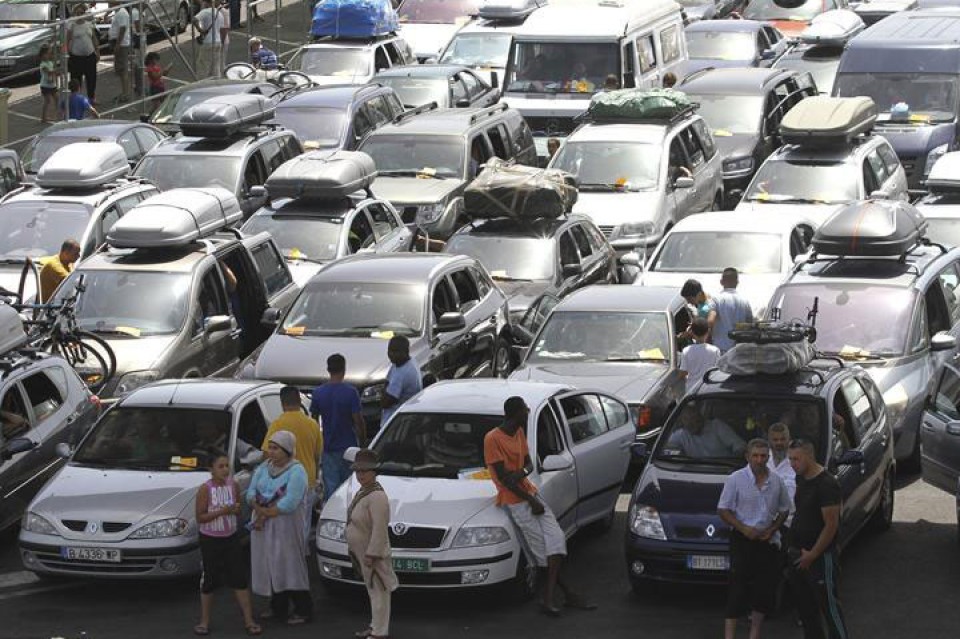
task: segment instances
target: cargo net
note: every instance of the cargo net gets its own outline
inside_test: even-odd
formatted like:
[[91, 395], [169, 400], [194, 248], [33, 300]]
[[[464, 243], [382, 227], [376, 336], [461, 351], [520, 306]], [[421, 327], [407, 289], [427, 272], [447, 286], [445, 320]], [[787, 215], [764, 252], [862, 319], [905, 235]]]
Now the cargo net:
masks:
[[737, 344], [721, 356], [718, 366], [720, 370], [728, 374], [738, 376], [763, 374], [772, 375], [780, 375], [800, 371], [816, 358], [816, 352], [813, 346], [816, 336], [815, 328], [801, 323], [761, 322], [749, 326], [739, 327], [729, 332], [729, 337]]
[[465, 214], [472, 219], [507, 217], [519, 220], [529, 220], [561, 217], [570, 212], [577, 199], [577, 190], [574, 175], [555, 169], [540, 169], [521, 165], [495, 158], [486, 163], [482, 171], [464, 191]]

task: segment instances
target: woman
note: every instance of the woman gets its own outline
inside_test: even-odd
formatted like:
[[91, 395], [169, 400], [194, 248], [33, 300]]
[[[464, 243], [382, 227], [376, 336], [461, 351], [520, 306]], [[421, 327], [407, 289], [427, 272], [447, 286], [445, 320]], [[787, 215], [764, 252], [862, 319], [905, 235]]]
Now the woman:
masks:
[[[82, 18], [70, 24], [67, 33], [68, 66], [69, 78], [85, 84], [87, 99], [96, 107], [97, 65], [99, 58], [97, 33], [93, 20], [88, 18]], [[78, 18], [87, 13], [86, 5], [80, 4], [74, 10], [74, 16]]]
[[[257, 468], [246, 494], [246, 500], [253, 510], [251, 525], [252, 590], [257, 594], [270, 597], [271, 610], [263, 614], [263, 618], [284, 621], [289, 625], [304, 624], [312, 618], [312, 604], [306, 560], [306, 538], [303, 522], [308, 480], [304, 467], [294, 459], [296, 436], [288, 431], [276, 431], [269, 440], [267, 450], [268, 461]], [[290, 615], [291, 601], [294, 609]]]
[[388, 498], [377, 480], [378, 457], [374, 451], [366, 449], [358, 451], [352, 466], [360, 486], [348, 509], [346, 535], [349, 552], [355, 571], [362, 575], [371, 604], [371, 622], [369, 627], [356, 633], [357, 638], [383, 639], [389, 636], [389, 627], [391, 594], [398, 586], [398, 581], [393, 569], [388, 534], [388, 527], [390, 515]]

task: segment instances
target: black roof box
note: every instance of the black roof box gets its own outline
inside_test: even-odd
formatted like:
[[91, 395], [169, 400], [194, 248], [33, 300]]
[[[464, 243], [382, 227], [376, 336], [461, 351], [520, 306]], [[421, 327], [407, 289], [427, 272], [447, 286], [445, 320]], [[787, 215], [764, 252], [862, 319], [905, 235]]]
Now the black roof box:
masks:
[[900, 256], [906, 254], [920, 242], [928, 225], [922, 214], [911, 205], [902, 201], [880, 200], [866, 200], [846, 205], [828, 218], [817, 230], [811, 242], [816, 253], [840, 256]]
[[868, 97], [841, 98], [822, 96], [813, 96], [800, 101], [784, 116], [780, 126], [780, 132], [784, 143], [818, 147], [842, 145], [871, 130], [877, 118], [877, 109], [872, 99]]
[[258, 125], [274, 117], [275, 107], [272, 101], [265, 96], [256, 94], [232, 94], [209, 99], [199, 103], [184, 112], [178, 124], [183, 134], [188, 136], [220, 138], [233, 136], [250, 127]]
[[361, 190], [368, 190], [377, 176], [377, 171], [373, 159], [364, 152], [338, 150], [333, 152], [325, 151], [317, 151], [301, 155], [289, 160], [277, 168], [266, 181], [265, 187], [271, 197], [278, 198], [283, 197], [321, 199], [339, 199]]

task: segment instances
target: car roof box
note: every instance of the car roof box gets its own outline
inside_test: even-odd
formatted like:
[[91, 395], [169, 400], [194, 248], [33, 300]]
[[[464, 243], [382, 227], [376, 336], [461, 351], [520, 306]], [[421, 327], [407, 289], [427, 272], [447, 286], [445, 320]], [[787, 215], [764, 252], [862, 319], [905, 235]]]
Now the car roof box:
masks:
[[233, 94], [213, 98], [200, 102], [183, 113], [178, 124], [180, 129], [184, 135], [198, 137], [231, 137], [250, 127], [264, 123], [274, 117], [275, 107], [272, 101], [265, 96], [254, 94]]
[[803, 43], [820, 45], [841, 47], [853, 37], [865, 29], [865, 22], [853, 10], [837, 9], [825, 12], [813, 18], [808, 26], [801, 33], [799, 38]]
[[377, 175], [375, 163], [370, 156], [362, 152], [340, 150], [332, 152], [317, 151], [301, 155], [289, 160], [280, 166], [270, 175], [265, 185], [270, 196], [274, 198], [284, 197], [312, 199], [340, 199], [362, 190], [369, 190]]
[[842, 145], [871, 130], [877, 118], [876, 104], [868, 97], [841, 98], [822, 96], [814, 96], [802, 100], [786, 113], [781, 123], [780, 132], [784, 143], [818, 147]]
[[482, 18], [490, 20], [521, 20], [525, 18], [538, 8], [547, 5], [549, 0], [487, 0], [478, 8], [478, 15]]
[[0, 354], [2, 354], [19, 347], [26, 343], [27, 339], [22, 320], [18, 312], [12, 307], [6, 304], [0, 304]]
[[934, 163], [926, 180], [925, 184], [929, 190], [936, 192], [955, 192], [960, 191], [960, 151], [947, 153]]
[[107, 243], [116, 248], [166, 248], [187, 245], [242, 221], [242, 212], [235, 194], [222, 188], [182, 188], [169, 190], [151, 197], [136, 206], [113, 225], [107, 236]]
[[112, 142], [78, 142], [63, 147], [54, 152], [39, 169], [36, 180], [37, 185], [43, 188], [80, 189], [89, 189], [101, 187], [127, 174], [131, 168], [125, 152], [121, 146]]
[[920, 243], [927, 227], [927, 222], [921, 213], [908, 203], [889, 200], [867, 200], [848, 204], [829, 217], [814, 234], [812, 245], [815, 253], [839, 256], [891, 257], [904, 255]]

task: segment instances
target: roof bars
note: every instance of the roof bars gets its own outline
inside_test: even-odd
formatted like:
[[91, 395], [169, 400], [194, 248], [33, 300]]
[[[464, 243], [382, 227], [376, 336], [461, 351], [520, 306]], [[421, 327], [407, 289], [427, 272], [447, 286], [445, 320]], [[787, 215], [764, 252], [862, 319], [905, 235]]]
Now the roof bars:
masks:
[[394, 117], [392, 124], [399, 124], [408, 118], [430, 111], [438, 109], [438, 102], [433, 101], [402, 113]]
[[499, 113], [506, 111], [509, 107], [506, 103], [501, 103], [484, 108], [470, 117], [470, 124], [473, 124], [484, 118], [490, 117]]

